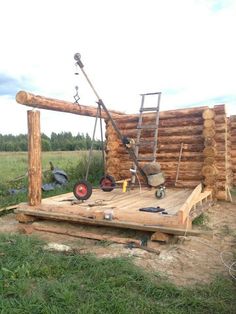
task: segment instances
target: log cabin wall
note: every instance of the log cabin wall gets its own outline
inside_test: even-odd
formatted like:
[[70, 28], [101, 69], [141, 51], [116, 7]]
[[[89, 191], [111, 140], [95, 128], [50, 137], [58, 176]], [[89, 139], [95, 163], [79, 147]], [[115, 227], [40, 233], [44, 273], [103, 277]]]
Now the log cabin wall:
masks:
[[[158, 133], [158, 137], [157, 160], [160, 164], [166, 179], [166, 186], [188, 187], [192, 188], [197, 186], [200, 182], [204, 182], [207, 188], [214, 188], [215, 196], [220, 199], [227, 199], [227, 187], [228, 181], [227, 170], [228, 156], [226, 159], [227, 151], [227, 125], [224, 105], [220, 105], [210, 109], [208, 106], [188, 109], [183, 109], [160, 112], [160, 117]], [[116, 134], [110, 122], [106, 120], [106, 171], [117, 180], [119, 180], [131, 177], [129, 169], [133, 166], [132, 161]], [[139, 115], [126, 115], [115, 120], [122, 134], [130, 138], [136, 139], [138, 119]], [[152, 154], [152, 147], [147, 141], [153, 139], [154, 132], [150, 130], [142, 130], [142, 136], [147, 142], [145, 145], [141, 145], [139, 150], [140, 156], [147, 157]], [[143, 115], [143, 124], [155, 124], [155, 115], [150, 113]], [[210, 169], [203, 171], [203, 166], [207, 164], [206, 159], [212, 161]], [[178, 162], [180, 156], [181, 144], [183, 149], [179, 166], [178, 180], [176, 181]], [[140, 162], [141, 167], [147, 162]], [[210, 111], [210, 117], [205, 113]]]
[[229, 121], [230, 134], [230, 138], [231, 150], [230, 149], [231, 155], [231, 163], [232, 169], [232, 185], [236, 186], [236, 115], [232, 115], [234, 116], [230, 116]]

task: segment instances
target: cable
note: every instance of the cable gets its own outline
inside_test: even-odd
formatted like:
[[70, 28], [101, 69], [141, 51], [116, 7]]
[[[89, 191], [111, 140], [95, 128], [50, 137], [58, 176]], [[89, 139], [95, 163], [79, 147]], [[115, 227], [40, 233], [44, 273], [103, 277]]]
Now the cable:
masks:
[[226, 263], [223, 257], [224, 252], [225, 253], [229, 253], [233, 254], [230, 252], [226, 251], [222, 251], [220, 254], [220, 258], [225, 267], [227, 268], [230, 275], [234, 280], [236, 280], [236, 276], [231, 272], [236, 272], [236, 267], [234, 269], [234, 265], [235, 267], [236, 265], [236, 261], [233, 262], [229, 265]]
[[230, 265], [229, 269], [229, 273], [234, 280], [236, 280], [236, 275], [235, 277], [232, 273], [232, 268], [235, 273], [236, 269], [233, 269], [233, 266], [236, 265], [236, 261], [235, 261]]
[[[226, 263], [223, 257], [224, 252], [225, 253], [229, 253], [232, 254], [232, 252], [224, 251], [220, 251], [212, 246], [202, 241], [197, 238], [194, 239], [201, 243], [218, 252], [222, 263], [228, 270], [229, 275], [235, 280], [236, 280], [236, 276], [232, 273], [235, 272], [236, 272], [236, 261], [234, 261], [229, 265]], [[186, 219], [186, 226], [184, 236], [185, 238], [187, 234], [188, 225], [190, 216], [189, 213]]]

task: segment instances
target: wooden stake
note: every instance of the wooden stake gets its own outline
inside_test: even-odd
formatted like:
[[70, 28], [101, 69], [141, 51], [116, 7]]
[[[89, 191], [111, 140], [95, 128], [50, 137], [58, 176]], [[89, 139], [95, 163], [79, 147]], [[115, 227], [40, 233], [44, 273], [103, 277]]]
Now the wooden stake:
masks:
[[181, 143], [181, 145], [180, 149], [178, 162], [176, 175], [175, 184], [175, 186], [178, 180], [179, 174], [179, 172], [181, 159], [182, 155], [183, 147], [183, 143]]

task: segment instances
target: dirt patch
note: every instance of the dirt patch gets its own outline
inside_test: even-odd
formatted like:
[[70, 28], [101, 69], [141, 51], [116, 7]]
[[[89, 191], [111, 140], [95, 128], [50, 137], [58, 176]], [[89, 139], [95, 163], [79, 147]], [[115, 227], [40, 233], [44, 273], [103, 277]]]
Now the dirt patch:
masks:
[[[137, 248], [133, 249], [128, 248], [121, 244], [110, 243], [106, 241], [101, 242], [93, 240], [81, 239], [68, 236], [42, 232], [34, 232], [47, 242], [55, 242], [69, 245], [74, 248], [78, 248], [83, 252], [89, 252], [94, 254], [100, 258], [110, 258], [124, 256], [131, 256], [135, 264], [151, 272], [157, 272], [165, 276], [178, 285], [189, 285], [199, 283], [207, 283], [214, 279], [219, 273], [229, 277], [228, 268], [222, 263], [230, 264], [236, 259], [232, 252], [236, 253], [236, 198], [233, 203], [222, 202], [218, 202], [206, 213], [208, 220], [204, 225], [196, 228], [208, 228], [213, 230], [213, 238], [209, 238], [188, 236], [184, 238], [179, 239], [177, 243], [167, 244], [162, 245], [158, 243], [154, 244], [155, 247], [160, 249], [161, 253], [157, 255]], [[18, 233], [20, 224], [16, 221], [14, 214], [10, 214], [0, 217], [0, 232], [9, 233]], [[137, 232], [124, 230], [120, 231], [110, 229], [106, 231], [116, 235], [118, 234], [127, 237], [140, 238], [141, 234]], [[99, 227], [99, 232], [103, 233], [104, 229]], [[88, 229], [84, 226], [79, 226], [84, 230]]]

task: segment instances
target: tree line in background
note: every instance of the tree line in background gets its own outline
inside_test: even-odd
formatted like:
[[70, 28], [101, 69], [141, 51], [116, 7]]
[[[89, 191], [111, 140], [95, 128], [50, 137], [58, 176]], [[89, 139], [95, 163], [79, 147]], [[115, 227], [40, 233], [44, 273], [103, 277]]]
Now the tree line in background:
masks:
[[[66, 132], [56, 133], [52, 132], [50, 137], [45, 134], [41, 134], [42, 151], [66, 151], [83, 150], [87, 150], [91, 148], [92, 140], [88, 133], [84, 134], [79, 133], [74, 137], [71, 132]], [[0, 134], [0, 151], [28, 151], [28, 137], [26, 134], [14, 135], [10, 134], [8, 135], [4, 135]], [[93, 150], [98, 150], [102, 149], [102, 142], [99, 140], [95, 140], [93, 146]]]

